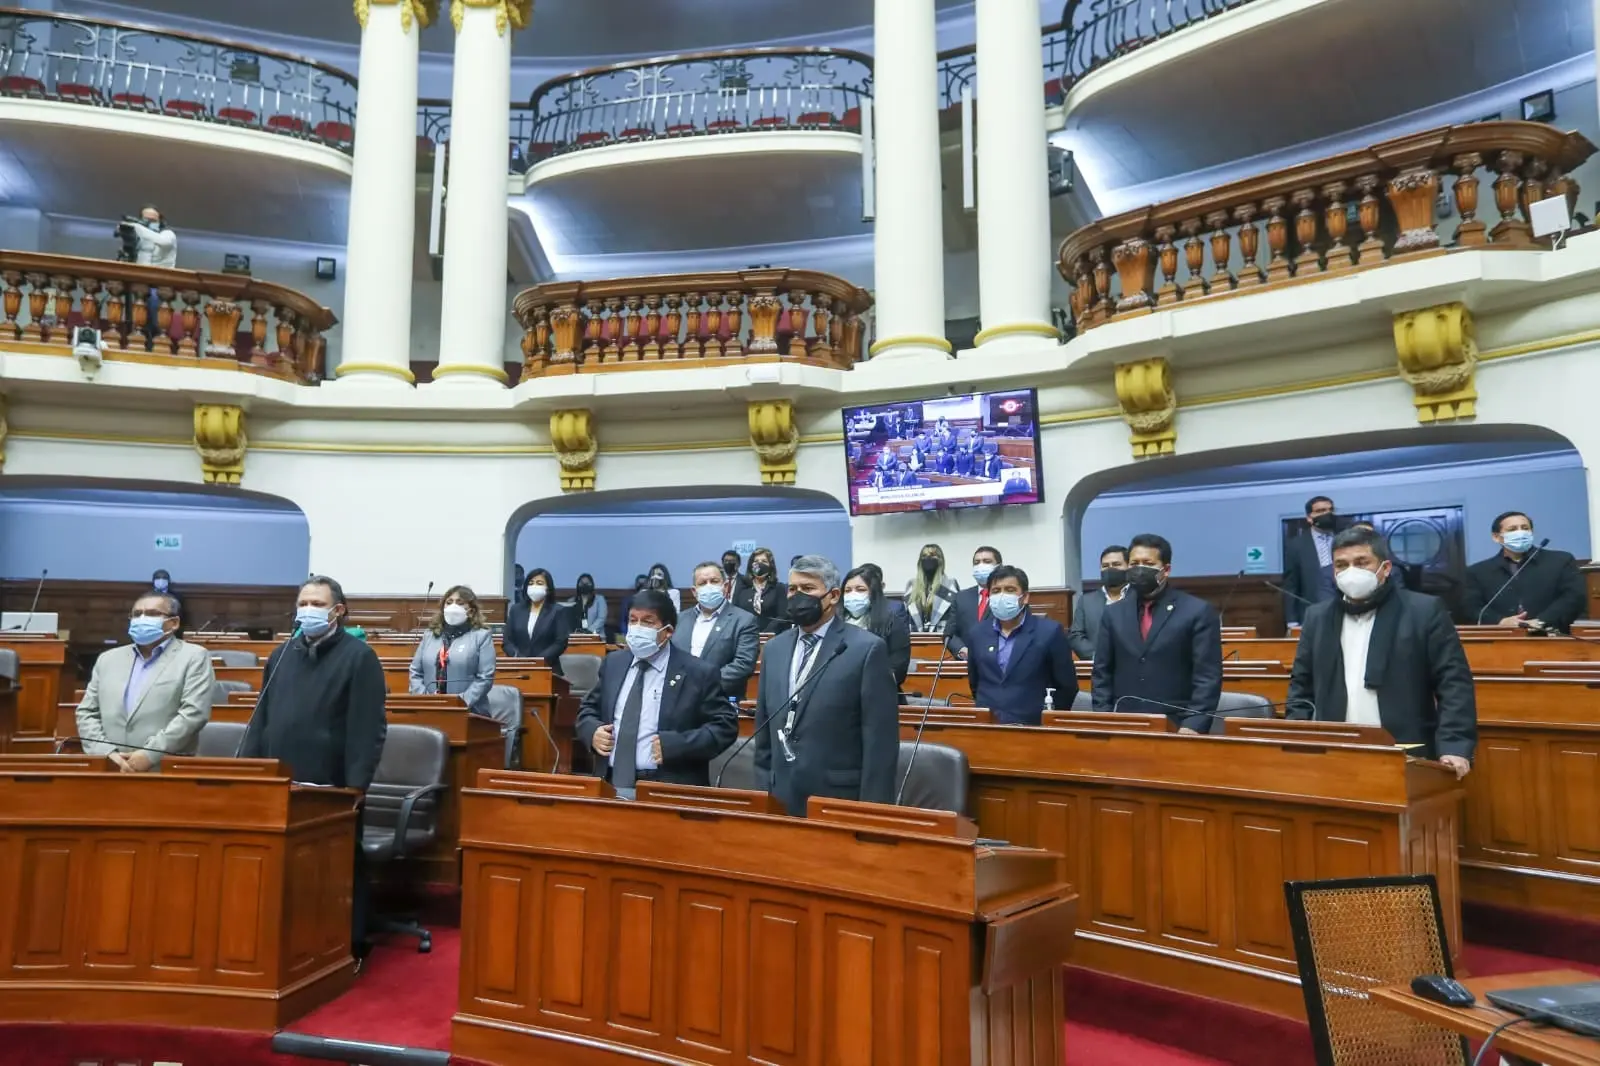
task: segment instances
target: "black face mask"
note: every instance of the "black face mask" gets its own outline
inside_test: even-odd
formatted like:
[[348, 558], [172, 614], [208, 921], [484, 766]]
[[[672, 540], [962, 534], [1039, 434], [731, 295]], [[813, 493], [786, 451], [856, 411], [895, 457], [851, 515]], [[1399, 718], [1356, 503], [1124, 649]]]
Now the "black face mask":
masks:
[[934, 556], [924, 556], [921, 560], [921, 569], [924, 574], [931, 577], [937, 573], [940, 567], [940, 563], [938, 558]]
[[1156, 594], [1161, 588], [1161, 572], [1159, 567], [1141, 565], [1129, 566], [1126, 572], [1128, 584], [1140, 598], [1149, 598]]
[[811, 594], [795, 592], [789, 595], [787, 602], [787, 614], [791, 622], [803, 628], [808, 628], [817, 624], [822, 620], [823, 611], [821, 599]]
[[594, 586], [587, 582], [578, 583], [577, 590], [580, 595], [587, 595], [592, 594], [594, 590]]
[[1312, 526], [1319, 531], [1326, 532], [1332, 532], [1336, 530], [1337, 524], [1337, 515], [1331, 511], [1314, 517], [1311, 521]]
[[652, 575], [649, 579], [648, 588], [659, 590], [665, 588], [665, 578], [660, 575]]
[[723, 565], [724, 572], [729, 575], [735, 575], [739, 568], [739, 563], [737, 559], [732, 560], [724, 560]]
[[1127, 570], [1122, 568], [1103, 568], [1101, 572], [1101, 579], [1104, 587], [1111, 590], [1116, 590], [1122, 588], [1128, 584], [1129, 579]]
[[764, 578], [768, 577], [771, 573], [771, 565], [763, 561], [759, 561], [751, 564], [751, 572], [753, 576]]

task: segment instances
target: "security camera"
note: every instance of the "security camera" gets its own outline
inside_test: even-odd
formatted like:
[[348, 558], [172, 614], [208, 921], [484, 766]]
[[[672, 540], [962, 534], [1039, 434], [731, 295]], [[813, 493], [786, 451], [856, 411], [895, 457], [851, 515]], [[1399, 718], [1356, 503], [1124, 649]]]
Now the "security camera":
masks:
[[80, 364], [80, 368], [86, 377], [93, 378], [103, 364], [103, 354], [104, 344], [100, 330], [79, 326], [74, 332], [73, 354]]

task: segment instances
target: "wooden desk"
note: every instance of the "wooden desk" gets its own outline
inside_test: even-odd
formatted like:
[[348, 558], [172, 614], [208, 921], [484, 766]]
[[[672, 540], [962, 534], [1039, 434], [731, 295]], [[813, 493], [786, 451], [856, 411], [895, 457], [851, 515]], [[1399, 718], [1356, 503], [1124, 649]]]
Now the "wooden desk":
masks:
[[0, 678], [0, 756], [9, 752], [11, 739], [16, 727], [17, 705], [20, 686], [6, 678]]
[[450, 740], [449, 791], [444, 794], [439, 813], [439, 831], [433, 845], [418, 855], [393, 865], [397, 879], [417, 880], [418, 876], [430, 883], [456, 885], [459, 881], [458, 845], [462, 791], [477, 779], [479, 769], [503, 769], [505, 748], [499, 722], [468, 712], [458, 697], [433, 695], [390, 695], [386, 702], [386, 714], [390, 723], [424, 726], [443, 731]]
[[828, 1063], [879, 1066], [1058, 1066], [1064, 1060], [1062, 966], [1072, 948], [1075, 898], [1056, 855], [1031, 849], [989, 849], [957, 836], [904, 831], [904, 819], [927, 814], [868, 804], [815, 805], [806, 820], [757, 812], [766, 795], [700, 788], [693, 807], [668, 798], [630, 803], [598, 798], [598, 780], [579, 789], [570, 778], [501, 773], [463, 794], [462, 978], [451, 1043], [453, 1053], [485, 1063], [569, 1066], [650, 1062], [679, 1064]]
[[503, 658], [496, 661], [495, 683], [516, 687], [523, 696], [524, 730], [523, 766], [531, 770], [545, 770], [553, 766], [558, 751], [561, 757], [561, 768], [572, 768], [576, 718], [582, 700], [573, 696], [566, 678], [556, 676], [543, 659]]
[[[1460, 944], [1460, 914], [1456, 856], [1462, 791], [1453, 774], [1435, 764], [1410, 761], [1398, 749], [1324, 743], [1313, 744], [1156, 732], [930, 723], [923, 740], [964, 750], [971, 766], [973, 806], [983, 836], [1062, 852], [1080, 896], [1077, 963], [1126, 977], [1302, 1018], [1304, 1012], [1282, 884], [1291, 880], [1433, 872], [1438, 878], [1450, 944]], [[917, 714], [902, 713], [902, 737], [913, 736]]]
[[0, 1021], [118, 1022], [268, 1030], [278, 1029], [346, 991], [354, 974], [350, 948], [350, 885], [355, 846], [355, 792], [292, 786], [275, 761], [166, 759], [161, 774], [112, 773], [104, 757], [0, 756]]
[[[1517, 1016], [1491, 1005], [1485, 995], [1491, 991], [1593, 981], [1595, 975], [1575, 970], [1553, 970], [1461, 980], [1479, 1001], [1470, 1008], [1454, 1008], [1419, 998], [1406, 987], [1381, 988], [1372, 993], [1374, 1000], [1384, 1006], [1445, 1028], [1480, 1042], [1497, 1026]], [[1522, 1022], [1500, 1031], [1491, 1050], [1493, 1063], [1503, 1057], [1516, 1066], [1536, 1063], [1548, 1066], [1595, 1066], [1600, 1063], [1600, 1041], [1539, 1023]]]
[[56, 718], [56, 705], [75, 688], [71, 669], [67, 664], [67, 643], [59, 639], [47, 637], [15, 637], [0, 640], [0, 646], [16, 651], [19, 659], [19, 691], [16, 696], [15, 722], [9, 735], [9, 751], [14, 754], [49, 753], [54, 749], [53, 729]]

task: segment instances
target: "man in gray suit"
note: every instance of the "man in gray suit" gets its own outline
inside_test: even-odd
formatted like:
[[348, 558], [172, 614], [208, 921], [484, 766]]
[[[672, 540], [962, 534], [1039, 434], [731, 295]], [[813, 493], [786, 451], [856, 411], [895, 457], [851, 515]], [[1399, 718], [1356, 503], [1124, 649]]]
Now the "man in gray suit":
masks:
[[756, 713], [754, 745], [757, 780], [783, 803], [789, 814], [803, 816], [811, 795], [890, 804], [894, 802], [899, 743], [898, 696], [884, 641], [867, 630], [846, 624], [837, 615], [841, 593], [838, 567], [822, 556], [806, 555], [793, 561], [788, 581], [788, 617], [794, 626], [769, 640], [763, 652]]
[[1100, 557], [1101, 575], [1101, 590], [1080, 594], [1067, 638], [1077, 659], [1087, 662], [1093, 661], [1100, 626], [1105, 612], [1109, 605], [1120, 601], [1126, 591], [1128, 560], [1127, 547], [1115, 545], [1103, 549]]
[[196, 750], [199, 732], [211, 716], [215, 678], [208, 649], [177, 639], [180, 623], [178, 603], [167, 594], [152, 592], [140, 597], [130, 610], [129, 631], [132, 644], [105, 651], [97, 658], [84, 698], [76, 710], [77, 729], [86, 754], [106, 754], [124, 772], [143, 772], [158, 768], [162, 753], [191, 754]]
[[732, 604], [732, 582], [719, 562], [700, 563], [694, 570], [696, 605], [691, 617], [680, 619], [671, 639], [673, 644], [719, 670], [722, 694], [735, 700], [743, 698], [748, 680], [755, 670], [759, 648], [759, 623], [755, 615]]

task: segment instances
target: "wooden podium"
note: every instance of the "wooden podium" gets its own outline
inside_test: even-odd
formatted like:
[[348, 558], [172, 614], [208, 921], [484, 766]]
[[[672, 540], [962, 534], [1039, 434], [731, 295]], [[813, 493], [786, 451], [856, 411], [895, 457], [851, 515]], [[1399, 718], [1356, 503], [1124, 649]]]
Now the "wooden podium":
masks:
[[278, 1029], [348, 989], [355, 967], [350, 953], [351, 887], [357, 795], [352, 791], [290, 785], [276, 761], [166, 758], [160, 774], [119, 774], [101, 756], [0, 756], [0, 1021], [116, 1022], [266, 1030]]
[[[1080, 892], [1075, 963], [1126, 977], [1302, 1018], [1304, 1010], [1282, 885], [1285, 881], [1430, 872], [1438, 877], [1449, 942], [1460, 945], [1460, 897], [1457, 858], [1463, 790], [1453, 773], [1435, 763], [1417, 761], [1393, 746], [1352, 743], [1310, 733], [1302, 739], [1179, 735], [1158, 719], [1151, 725], [1027, 727], [931, 720], [923, 735], [924, 743], [949, 745], [965, 752], [971, 766], [974, 810], [983, 836], [1065, 854], [1068, 878]], [[921, 712], [902, 711], [902, 737], [913, 737]], [[1144, 719], [1138, 715], [1060, 715], [1060, 719]], [[1291, 731], [1299, 723], [1274, 723]]]
[[14, 634], [0, 641], [0, 645], [17, 652], [19, 660], [19, 682], [14, 720], [9, 737], [9, 751], [13, 754], [48, 754], [55, 748], [52, 733], [56, 720], [56, 705], [73, 691], [71, 673], [67, 663], [67, 644], [60, 639], [46, 636], [28, 636]]
[[1072, 948], [1075, 900], [1057, 855], [1033, 849], [987, 848], [955, 834], [953, 816], [877, 805], [814, 800], [810, 819], [771, 814], [765, 793], [641, 786], [639, 803], [609, 800], [599, 780], [487, 771], [463, 797], [463, 889], [460, 999], [451, 1037], [454, 1054], [492, 1064], [842, 1064], [846, 1066], [1060, 1066], [1064, 1039], [1061, 965]]

